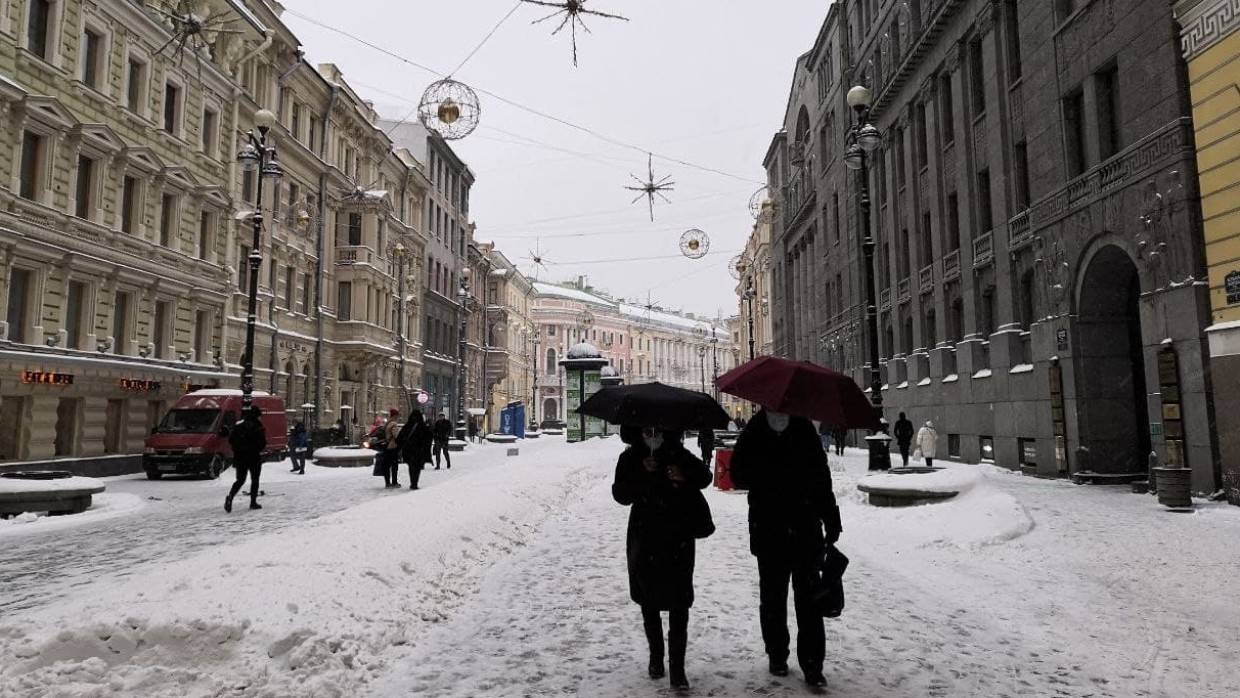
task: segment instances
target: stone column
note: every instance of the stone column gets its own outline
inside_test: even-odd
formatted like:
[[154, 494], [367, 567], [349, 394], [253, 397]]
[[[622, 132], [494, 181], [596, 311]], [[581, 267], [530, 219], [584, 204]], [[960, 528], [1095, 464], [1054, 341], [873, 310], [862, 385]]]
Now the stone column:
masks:
[[27, 405], [25, 418], [21, 420], [25, 432], [23, 440], [27, 445], [26, 455], [29, 460], [44, 460], [53, 458], [55, 453], [55, 441], [59, 395], [32, 395], [26, 401]]
[[107, 416], [108, 400], [103, 397], [84, 397], [82, 401], [82, 407], [80, 430], [81, 437], [78, 455], [86, 457], [93, 457], [105, 455], [104, 443], [107, 424]]

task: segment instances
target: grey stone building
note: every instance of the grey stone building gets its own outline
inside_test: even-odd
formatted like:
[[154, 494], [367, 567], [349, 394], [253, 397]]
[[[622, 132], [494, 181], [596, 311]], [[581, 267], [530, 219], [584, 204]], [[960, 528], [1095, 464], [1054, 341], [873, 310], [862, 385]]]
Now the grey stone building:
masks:
[[773, 324], [777, 352], [823, 362], [864, 378], [866, 345], [856, 179], [840, 161], [853, 115], [843, 99], [850, 85], [863, 83], [873, 90], [872, 122], [884, 133], [883, 144], [868, 158], [873, 230], [878, 242], [879, 342], [889, 419], [902, 410], [916, 421], [935, 420], [947, 454], [971, 461], [986, 459], [1048, 477], [1091, 472], [1114, 476], [1144, 471], [1150, 453], [1192, 467], [1195, 490], [1214, 491], [1218, 477], [1208, 358], [1202, 330], [1210, 323], [1187, 81], [1170, 4], [1159, 0], [1019, 2], [1015, 0], [863, 0], [833, 4], [814, 48], [799, 59], [784, 124], [765, 160], [775, 200]]

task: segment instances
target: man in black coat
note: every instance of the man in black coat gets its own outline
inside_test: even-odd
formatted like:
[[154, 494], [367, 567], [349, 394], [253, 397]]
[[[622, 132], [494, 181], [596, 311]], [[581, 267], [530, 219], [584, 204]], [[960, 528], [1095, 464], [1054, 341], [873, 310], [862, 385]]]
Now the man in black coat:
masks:
[[251, 488], [250, 492], [251, 498], [250, 509], [262, 509], [257, 500], [263, 454], [267, 444], [264, 425], [261, 420], [261, 410], [256, 406], [251, 406], [242, 416], [241, 420], [231, 427], [228, 436], [233, 453], [233, 462], [236, 478], [226, 498], [224, 507], [226, 512], [231, 512], [233, 500], [244, 484], [249, 474]]
[[401, 455], [408, 465], [410, 484], [410, 489], [418, 489], [420, 475], [426, 463], [431, 461], [431, 453], [432, 433], [426, 423], [420, 410], [413, 410], [398, 439]]
[[697, 443], [701, 452], [701, 458], [704, 464], [709, 468], [712, 462], [715, 445], [715, 439], [713, 430], [709, 429], [702, 429], [698, 431]]
[[908, 420], [904, 412], [900, 412], [898, 419], [894, 426], [894, 436], [897, 442], [901, 455], [904, 467], [909, 465], [910, 448], [914, 433], [914, 427], [910, 420]]
[[451, 463], [449, 445], [453, 430], [452, 424], [445, 414], [441, 414], [439, 418], [435, 421], [433, 428], [433, 453], [435, 465], [435, 469], [440, 469], [441, 455], [447, 464], [447, 468], [451, 469]]
[[787, 593], [791, 581], [798, 627], [797, 658], [809, 686], [824, 687], [825, 634], [823, 618], [812, 597], [826, 545], [838, 540], [842, 528], [825, 453], [817, 432], [809, 420], [762, 410], [751, 419], [735, 445], [730, 472], [736, 488], [748, 490], [751, 552], [757, 557], [760, 586], [760, 622], [771, 674], [786, 676], [790, 637], [787, 625]]

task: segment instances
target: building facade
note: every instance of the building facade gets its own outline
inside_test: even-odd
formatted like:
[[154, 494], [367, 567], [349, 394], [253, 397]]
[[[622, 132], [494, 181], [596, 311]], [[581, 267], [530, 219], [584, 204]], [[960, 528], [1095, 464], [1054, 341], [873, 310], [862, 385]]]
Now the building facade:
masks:
[[682, 388], [714, 393], [714, 378], [738, 365], [732, 334], [723, 320], [712, 321], [670, 312], [653, 305], [644, 306], [616, 299], [589, 286], [583, 276], [569, 284], [533, 283], [532, 317], [538, 332], [539, 369], [537, 373], [538, 414], [541, 420], [564, 420], [565, 389], [563, 368], [559, 365], [572, 346], [586, 341], [599, 349], [601, 355], [627, 384], [656, 381]]
[[1240, 211], [1236, 205], [1235, 185], [1240, 179], [1240, 4], [1233, 0], [1183, 0], [1174, 6], [1181, 28], [1181, 48], [1187, 67], [1192, 102], [1206, 259], [1213, 325], [1207, 330], [1211, 368], [1214, 384], [1215, 428], [1219, 441], [1223, 487], [1231, 504], [1240, 504], [1240, 394], [1234, 387], [1240, 384]]
[[740, 334], [733, 339], [746, 360], [774, 353], [771, 305], [772, 290], [771, 283], [771, 228], [774, 217], [774, 203], [768, 200], [762, 203], [759, 214], [741, 255], [738, 267], [738, 282], [735, 290], [738, 298], [738, 319], [737, 328]]
[[536, 400], [533, 389], [536, 368], [536, 329], [531, 319], [532, 282], [499, 250], [491, 249], [487, 252], [492, 269], [488, 277], [487, 331], [489, 336], [486, 362], [488, 382], [491, 386], [486, 427], [488, 432], [500, 431], [501, 425], [501, 411], [510, 404], [518, 403], [525, 404], [527, 421], [537, 425]]
[[1119, 11], [1115, 3], [915, 0], [908, 2], [849, 1], [833, 5], [815, 47], [798, 61], [784, 126], [767, 159], [771, 190], [778, 192], [773, 242], [776, 352], [825, 362], [864, 379], [866, 346], [856, 179], [841, 162], [853, 116], [843, 99], [850, 85], [865, 84], [873, 92], [872, 121], [884, 135], [882, 145], [868, 157], [872, 233], [876, 236], [880, 350], [888, 410], [935, 421], [952, 458], [988, 459], [1037, 474], [1128, 477], [1145, 471], [1149, 453], [1192, 468], [1194, 489], [1212, 492], [1219, 479], [1205, 329], [1210, 322], [1187, 83], [1179, 61], [1178, 36], [1169, 3], [1139, 0]]

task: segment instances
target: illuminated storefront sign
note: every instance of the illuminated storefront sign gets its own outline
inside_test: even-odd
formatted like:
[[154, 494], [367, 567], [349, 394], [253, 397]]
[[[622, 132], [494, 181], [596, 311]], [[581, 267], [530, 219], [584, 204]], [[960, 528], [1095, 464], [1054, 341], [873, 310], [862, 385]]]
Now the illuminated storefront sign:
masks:
[[39, 384], [65, 386], [72, 385], [74, 381], [74, 375], [63, 373], [39, 371], [21, 371], [21, 382], [28, 384]]

